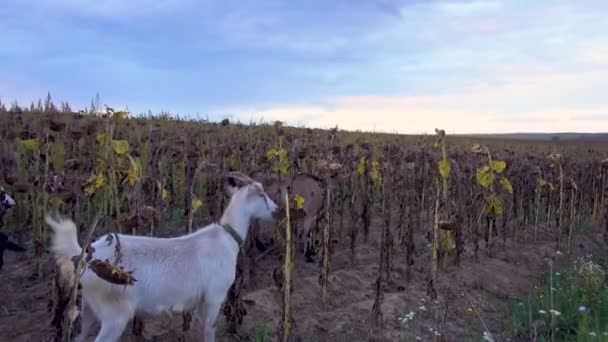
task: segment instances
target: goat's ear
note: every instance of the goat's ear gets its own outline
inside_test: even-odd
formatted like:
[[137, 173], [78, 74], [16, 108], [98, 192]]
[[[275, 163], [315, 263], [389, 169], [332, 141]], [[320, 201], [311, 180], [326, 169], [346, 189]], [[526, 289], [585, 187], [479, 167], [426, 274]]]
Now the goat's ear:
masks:
[[240, 188], [240, 185], [236, 178], [230, 176], [226, 176], [224, 180], [225, 182], [225, 189], [227, 193], [231, 198], [237, 190]]

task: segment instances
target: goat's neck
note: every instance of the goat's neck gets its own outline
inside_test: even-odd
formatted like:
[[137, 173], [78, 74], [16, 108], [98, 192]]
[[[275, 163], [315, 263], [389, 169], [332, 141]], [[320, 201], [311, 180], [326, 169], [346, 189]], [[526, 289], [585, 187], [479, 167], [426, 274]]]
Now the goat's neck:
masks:
[[249, 224], [251, 219], [251, 215], [244, 210], [243, 210], [235, 203], [230, 203], [223, 214], [219, 224], [224, 225], [230, 225], [237, 233], [245, 241], [248, 232]]

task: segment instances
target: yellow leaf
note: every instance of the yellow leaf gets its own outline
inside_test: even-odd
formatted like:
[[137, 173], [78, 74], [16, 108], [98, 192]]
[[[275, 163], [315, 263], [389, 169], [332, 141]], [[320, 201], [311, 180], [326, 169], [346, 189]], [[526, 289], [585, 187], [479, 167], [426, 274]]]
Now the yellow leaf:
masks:
[[554, 189], [554, 188], [553, 184], [543, 179], [539, 179], [539, 187], [543, 188], [544, 187], [548, 187], [552, 192]]
[[366, 171], [366, 160], [365, 156], [362, 156], [360, 159], [357, 169], [357, 173], [360, 175], [363, 175]]
[[119, 111], [114, 113], [112, 117], [112, 118], [119, 119], [123, 119], [127, 118], [130, 113], [127, 111]]
[[487, 213], [491, 213], [498, 216], [498, 215], [502, 215], [503, 211], [504, 213], [504, 208], [502, 203], [498, 197], [494, 196], [493, 196], [489, 199], [486, 210]]
[[294, 195], [293, 198], [294, 203], [295, 201], [295, 205], [296, 209], [301, 210], [305, 207], [304, 206], [305, 200], [303, 196], [299, 195]]
[[493, 171], [499, 174], [503, 172], [507, 165], [505, 161], [498, 161], [492, 160], [491, 163], [491, 167]]
[[448, 178], [451, 172], [451, 165], [447, 160], [443, 160], [443, 159], [438, 161], [438, 168], [440, 173], [443, 178]]
[[169, 198], [169, 192], [165, 189], [163, 187], [160, 181], [157, 180], [156, 182], [158, 189], [159, 190], [161, 194], [161, 198], [163, 201], [167, 201]]
[[379, 162], [374, 160], [371, 164], [371, 169], [369, 175], [372, 181], [377, 182], [381, 181], [382, 178], [381, 175], [379, 171]]
[[195, 196], [193, 195], [192, 205], [192, 209], [194, 213], [199, 209], [202, 207], [202, 201]]
[[274, 148], [272, 148], [266, 152], [266, 158], [269, 159], [273, 159], [277, 154], [277, 150]]
[[21, 140], [20, 142], [22, 146], [26, 149], [31, 150], [38, 150], [40, 146], [40, 141], [37, 139], [29, 139], [25, 140]]
[[434, 143], [434, 148], [441, 149], [443, 146], [443, 141], [439, 140]]
[[479, 184], [484, 187], [487, 188], [491, 185], [494, 179], [494, 176], [490, 169], [488, 165], [478, 168], [477, 172], [477, 176], [476, 176], [478, 184]]
[[96, 136], [96, 141], [100, 144], [104, 144], [105, 142], [105, 134], [101, 133], [98, 133]]
[[129, 169], [124, 172], [125, 174], [125, 178], [124, 176], [123, 184], [128, 181], [131, 186], [132, 186], [140, 179], [141, 175], [141, 167], [139, 161], [133, 158], [129, 155], [127, 155], [129, 159], [130, 163], [130, 165]]
[[511, 194], [513, 194], [513, 189], [511, 184], [508, 179], [507, 179], [504, 177], [502, 177], [499, 182], [503, 187], [504, 188]]
[[118, 154], [122, 155], [126, 154], [129, 150], [129, 145], [128, 141], [124, 140], [112, 140], [112, 147], [114, 151]]
[[105, 187], [106, 183], [105, 177], [101, 173], [97, 175], [94, 175], [96, 174], [91, 175], [85, 184], [85, 188], [84, 191], [86, 196], [89, 197], [99, 190]]

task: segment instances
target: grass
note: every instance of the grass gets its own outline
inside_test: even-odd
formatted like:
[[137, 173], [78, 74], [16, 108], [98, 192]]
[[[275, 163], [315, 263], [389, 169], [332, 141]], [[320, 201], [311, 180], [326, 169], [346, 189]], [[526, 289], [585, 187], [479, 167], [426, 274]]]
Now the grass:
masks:
[[512, 335], [515, 340], [538, 341], [608, 341], [608, 280], [606, 271], [608, 267], [608, 252], [604, 251], [596, 256], [584, 256], [570, 263], [566, 263], [547, 274], [542, 284], [534, 289], [526, 301], [511, 303], [511, 323]]

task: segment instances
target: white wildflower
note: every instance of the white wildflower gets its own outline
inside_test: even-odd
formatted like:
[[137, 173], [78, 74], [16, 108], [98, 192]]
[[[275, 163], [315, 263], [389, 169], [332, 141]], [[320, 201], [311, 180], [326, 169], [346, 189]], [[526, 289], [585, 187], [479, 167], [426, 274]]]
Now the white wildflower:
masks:
[[555, 316], [560, 316], [561, 314], [561, 312], [552, 309], [551, 311], [550, 309], [550, 313]]

